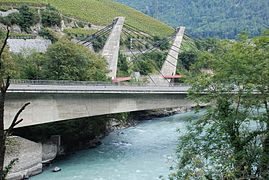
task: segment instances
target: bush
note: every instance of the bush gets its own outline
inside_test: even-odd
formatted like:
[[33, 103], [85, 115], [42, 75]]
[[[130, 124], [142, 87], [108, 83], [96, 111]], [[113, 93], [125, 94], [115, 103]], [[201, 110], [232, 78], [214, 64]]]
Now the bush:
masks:
[[155, 71], [155, 67], [154, 62], [153, 62], [149, 60], [139, 60], [141, 61], [136, 61], [134, 64], [134, 71], [140, 72], [141, 75], [148, 75], [154, 72]]
[[117, 76], [121, 77], [130, 76], [130, 73], [128, 64], [127, 57], [121, 53], [119, 53], [118, 62]]
[[97, 37], [97, 38], [93, 40], [92, 45], [94, 49], [95, 52], [100, 52], [103, 48], [106, 42], [107, 37], [105, 36], [101, 36]]
[[168, 50], [170, 47], [169, 40], [166, 38], [161, 38], [157, 36], [154, 36], [153, 39], [155, 48], [156, 47], [161, 49], [159, 50]]
[[44, 58], [44, 54], [34, 52], [31, 55], [27, 56], [19, 54], [17, 55], [13, 55], [13, 57], [15, 60], [18, 67], [19, 75], [20, 75], [19, 78], [22, 79], [28, 79], [32, 80], [43, 79], [44, 74], [43, 72]]
[[6, 17], [0, 17], [0, 22], [6, 25], [10, 26], [16, 24], [20, 26], [22, 30], [22, 31], [29, 32], [31, 26], [38, 23], [40, 19], [39, 18], [37, 11], [36, 9], [30, 8], [26, 5], [22, 5], [19, 9], [19, 13], [15, 13], [11, 14]]
[[197, 61], [198, 57], [198, 53], [197, 53], [193, 51], [187, 51], [185, 52], [181, 52], [178, 57], [181, 61], [184, 68], [189, 71], [192, 64], [193, 64]]
[[11, 14], [5, 17], [0, 17], [0, 22], [8, 26], [14, 25], [15, 24], [19, 24], [20, 22], [20, 18], [21, 18], [19, 13], [13, 13], [15, 14]]
[[83, 22], [79, 21], [80, 22], [77, 22], [78, 27], [80, 28], [84, 28], [85, 24]]
[[157, 52], [149, 52], [151, 53], [146, 53], [142, 55], [138, 56], [139, 61], [135, 61], [134, 64], [134, 71], [138, 71], [143, 75], [147, 75], [160, 70], [165, 60], [166, 56], [166, 54], [165, 53]]
[[43, 26], [48, 27], [57, 26], [61, 26], [61, 17], [58, 11], [54, 8], [50, 6], [47, 6], [46, 9], [41, 12], [42, 24]]
[[52, 31], [46, 28], [42, 28], [39, 32], [39, 35], [44, 38], [47, 39], [51, 40], [53, 44], [54, 43], [57, 41], [58, 41], [58, 39]]
[[38, 23], [39, 21], [39, 17], [37, 11], [37, 10], [30, 8], [26, 5], [24, 5], [19, 8], [19, 12], [20, 16], [18, 24], [19, 24], [23, 31], [28, 32], [31, 26], [33, 26], [33, 25]]

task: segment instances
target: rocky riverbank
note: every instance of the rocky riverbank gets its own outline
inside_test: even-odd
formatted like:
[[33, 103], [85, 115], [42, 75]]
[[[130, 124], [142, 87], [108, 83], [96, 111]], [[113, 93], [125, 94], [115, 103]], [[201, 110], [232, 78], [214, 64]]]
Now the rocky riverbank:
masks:
[[133, 112], [131, 115], [132, 120], [137, 122], [138, 121], [142, 119], [145, 120], [149, 120], [149, 119], [165, 117], [173, 115], [178, 113], [182, 113], [190, 111], [195, 107], [191, 107], [184, 106], [186, 107], [171, 108], [161, 109], [145, 111]]

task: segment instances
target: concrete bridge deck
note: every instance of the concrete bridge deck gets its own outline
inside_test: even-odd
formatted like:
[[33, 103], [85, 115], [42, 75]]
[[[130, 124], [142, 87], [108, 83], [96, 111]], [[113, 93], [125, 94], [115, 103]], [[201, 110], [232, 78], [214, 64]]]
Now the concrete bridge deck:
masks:
[[88, 85], [76, 83], [66, 84], [67, 83], [53, 84], [31, 83], [24, 82], [26, 83], [15, 84], [11, 84], [6, 97], [5, 116], [5, 128], [7, 128], [15, 114], [22, 105], [27, 102], [31, 103], [22, 114], [21, 116], [24, 120], [18, 127], [28, 126], [49, 123], [71, 119], [117, 113], [126, 112], [146, 110], [178, 107], [188, 105], [192, 105], [193, 103], [187, 99], [187, 91], [190, 87], [185, 85], [165, 86], [126, 85], [100, 84]]

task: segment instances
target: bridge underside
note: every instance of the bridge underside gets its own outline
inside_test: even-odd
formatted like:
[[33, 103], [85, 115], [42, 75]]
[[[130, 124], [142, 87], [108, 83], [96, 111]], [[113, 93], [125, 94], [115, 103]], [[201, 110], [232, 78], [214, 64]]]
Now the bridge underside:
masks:
[[186, 98], [186, 94], [121, 94], [79, 94], [51, 93], [47, 94], [39, 93], [9, 93], [7, 97], [5, 113], [5, 128], [8, 128], [14, 115], [23, 104], [27, 102], [32, 102], [20, 116], [25, 120], [17, 126], [21, 127], [49, 123], [59, 121], [84, 117], [88, 117], [101, 115], [135, 111], [168, 108], [184, 106], [193, 104], [188, 100]]

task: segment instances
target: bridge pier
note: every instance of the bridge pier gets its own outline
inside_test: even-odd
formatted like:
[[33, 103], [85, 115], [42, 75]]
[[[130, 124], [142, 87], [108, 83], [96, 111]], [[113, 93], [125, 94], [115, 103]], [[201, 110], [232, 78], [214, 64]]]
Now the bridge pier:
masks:
[[112, 79], [116, 78], [117, 68], [118, 61], [118, 57], [120, 45], [120, 37], [122, 29], [124, 24], [125, 18], [123, 17], [118, 17], [115, 21], [115, 23], [110, 35], [109, 36], [106, 42], [102, 52], [102, 56], [104, 56], [108, 63], [109, 71], [108, 76], [112, 78]]

